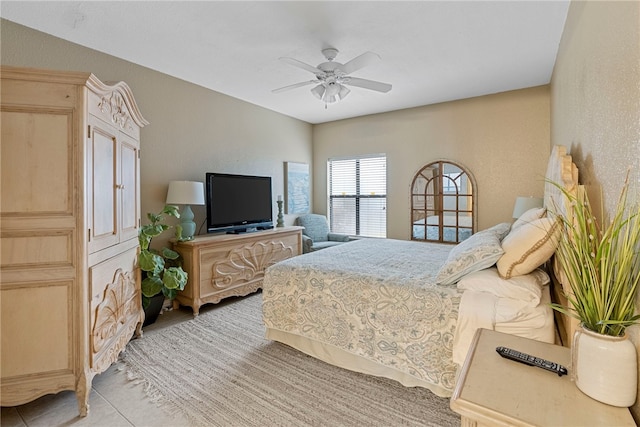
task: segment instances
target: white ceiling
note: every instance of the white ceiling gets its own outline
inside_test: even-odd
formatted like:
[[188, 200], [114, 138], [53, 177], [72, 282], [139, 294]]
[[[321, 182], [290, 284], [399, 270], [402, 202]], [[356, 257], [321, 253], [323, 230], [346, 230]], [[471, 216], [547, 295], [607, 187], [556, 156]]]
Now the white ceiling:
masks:
[[[318, 123], [541, 85], [549, 83], [570, 1], [274, 1], [187, 1], [40, 2], [3, 0], [0, 9], [0, 15], [9, 20], [284, 114], [311, 123]], [[382, 61], [355, 72], [353, 76], [393, 84], [393, 89], [386, 94], [354, 87], [348, 97], [327, 107], [310, 93], [312, 85], [277, 94], [270, 90], [315, 78], [313, 74], [280, 61], [278, 57], [292, 57], [313, 66], [325, 61], [321, 49], [335, 46], [340, 52], [335, 60], [344, 63], [366, 51], [372, 51], [382, 56]]]

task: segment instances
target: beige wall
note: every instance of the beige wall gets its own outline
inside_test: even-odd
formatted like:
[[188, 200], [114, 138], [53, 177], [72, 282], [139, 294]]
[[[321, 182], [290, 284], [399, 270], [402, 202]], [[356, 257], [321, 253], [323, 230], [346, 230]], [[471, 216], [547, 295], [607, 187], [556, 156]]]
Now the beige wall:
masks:
[[[306, 123], [131, 63], [27, 28], [2, 19], [1, 26], [1, 64], [6, 65], [91, 72], [104, 81], [125, 81], [131, 88], [143, 115], [150, 123], [141, 133], [141, 161], [142, 215], [145, 222], [147, 212], [160, 210], [164, 205], [169, 180], [185, 180], [204, 181], [205, 172], [238, 173], [271, 176], [274, 195], [283, 194], [283, 162], [288, 161], [310, 163], [312, 154], [312, 126]], [[205, 206], [195, 206], [194, 211], [198, 227], [205, 220]], [[166, 232], [164, 238], [154, 240], [154, 245], [162, 243], [170, 237]]]
[[[131, 86], [143, 115], [152, 123], [142, 131], [142, 213], [159, 210], [163, 205], [169, 180], [203, 180], [206, 171], [273, 175], [274, 195], [283, 193], [283, 161], [312, 163], [313, 211], [326, 213], [326, 159], [336, 156], [384, 152], [388, 157], [388, 237], [409, 239], [409, 187], [414, 174], [426, 163], [439, 159], [448, 159], [467, 167], [478, 183], [479, 228], [484, 228], [500, 221], [509, 221], [515, 198], [519, 195], [542, 196], [542, 182], [549, 144], [549, 88], [546, 86], [313, 126], [305, 123], [136, 65], [3, 20], [2, 25], [2, 64], [66, 70], [91, 71], [104, 81], [125, 81]], [[204, 207], [194, 207], [197, 223], [204, 221]], [[289, 224], [293, 218], [284, 218]]]
[[510, 221], [515, 199], [520, 195], [542, 197], [544, 176], [549, 152], [549, 86], [533, 88], [368, 116], [316, 125], [313, 130], [313, 178], [314, 184], [313, 203], [316, 213], [326, 213], [327, 205], [327, 162], [328, 158], [374, 153], [387, 153], [388, 196], [387, 205], [387, 230], [389, 238], [410, 239], [410, 186], [414, 175], [426, 164], [439, 159], [447, 159], [463, 166], [474, 176], [477, 184], [478, 228], [482, 229], [503, 221]]
[[[551, 106], [552, 112], [551, 143], [564, 145], [568, 147], [580, 171], [580, 183], [601, 188], [605, 217], [609, 217], [616, 204], [628, 166], [632, 168], [631, 183], [631, 198], [640, 202], [640, 2], [579, 2], [573, 1], [570, 7], [551, 83]], [[640, 328], [634, 325], [627, 331], [640, 351]], [[640, 404], [636, 403], [632, 409], [636, 420], [640, 420]]]

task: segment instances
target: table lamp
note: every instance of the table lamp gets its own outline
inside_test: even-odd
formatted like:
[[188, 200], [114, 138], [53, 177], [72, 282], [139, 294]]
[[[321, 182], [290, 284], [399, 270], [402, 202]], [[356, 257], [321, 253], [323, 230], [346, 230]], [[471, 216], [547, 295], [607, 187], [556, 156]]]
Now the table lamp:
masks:
[[204, 205], [204, 186], [202, 182], [184, 181], [170, 181], [166, 200], [166, 204], [171, 205], [185, 205], [180, 217], [181, 221], [182, 231], [181, 235], [183, 240], [189, 240], [193, 239], [196, 229], [196, 225], [194, 221], [194, 215], [191, 209], [190, 205]]
[[531, 209], [536, 208], [541, 208], [543, 205], [543, 199], [535, 197], [517, 197], [512, 215], [512, 218], [516, 219], [520, 217], [523, 213]]

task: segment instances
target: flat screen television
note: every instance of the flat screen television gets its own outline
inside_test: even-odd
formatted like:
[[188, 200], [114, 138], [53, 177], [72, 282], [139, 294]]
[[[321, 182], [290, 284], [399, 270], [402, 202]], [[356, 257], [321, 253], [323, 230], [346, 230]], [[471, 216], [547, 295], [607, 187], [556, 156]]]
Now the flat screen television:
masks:
[[206, 195], [207, 233], [215, 233], [219, 232], [236, 233], [264, 230], [273, 228], [273, 217], [271, 177], [213, 173], [206, 173]]

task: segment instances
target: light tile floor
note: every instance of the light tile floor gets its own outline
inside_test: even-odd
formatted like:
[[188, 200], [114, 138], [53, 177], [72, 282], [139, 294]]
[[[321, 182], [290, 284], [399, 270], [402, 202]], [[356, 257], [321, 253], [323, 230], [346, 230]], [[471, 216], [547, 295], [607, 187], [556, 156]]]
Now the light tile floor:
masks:
[[[78, 406], [75, 392], [68, 391], [47, 395], [26, 404], [15, 407], [2, 407], [0, 423], [1, 427], [39, 427], [72, 426], [123, 427], [127, 426], [148, 427], [177, 427], [190, 425], [182, 413], [169, 413], [167, 409], [158, 406], [146, 396], [143, 385], [128, 380], [123, 363], [117, 362], [103, 373], [94, 377], [89, 402], [90, 406], [89, 415], [83, 418], [78, 416]], [[166, 311], [158, 318], [157, 322], [144, 328], [144, 334], [151, 334], [155, 331], [174, 323], [192, 318], [191, 310], [186, 307], [179, 310]]]

